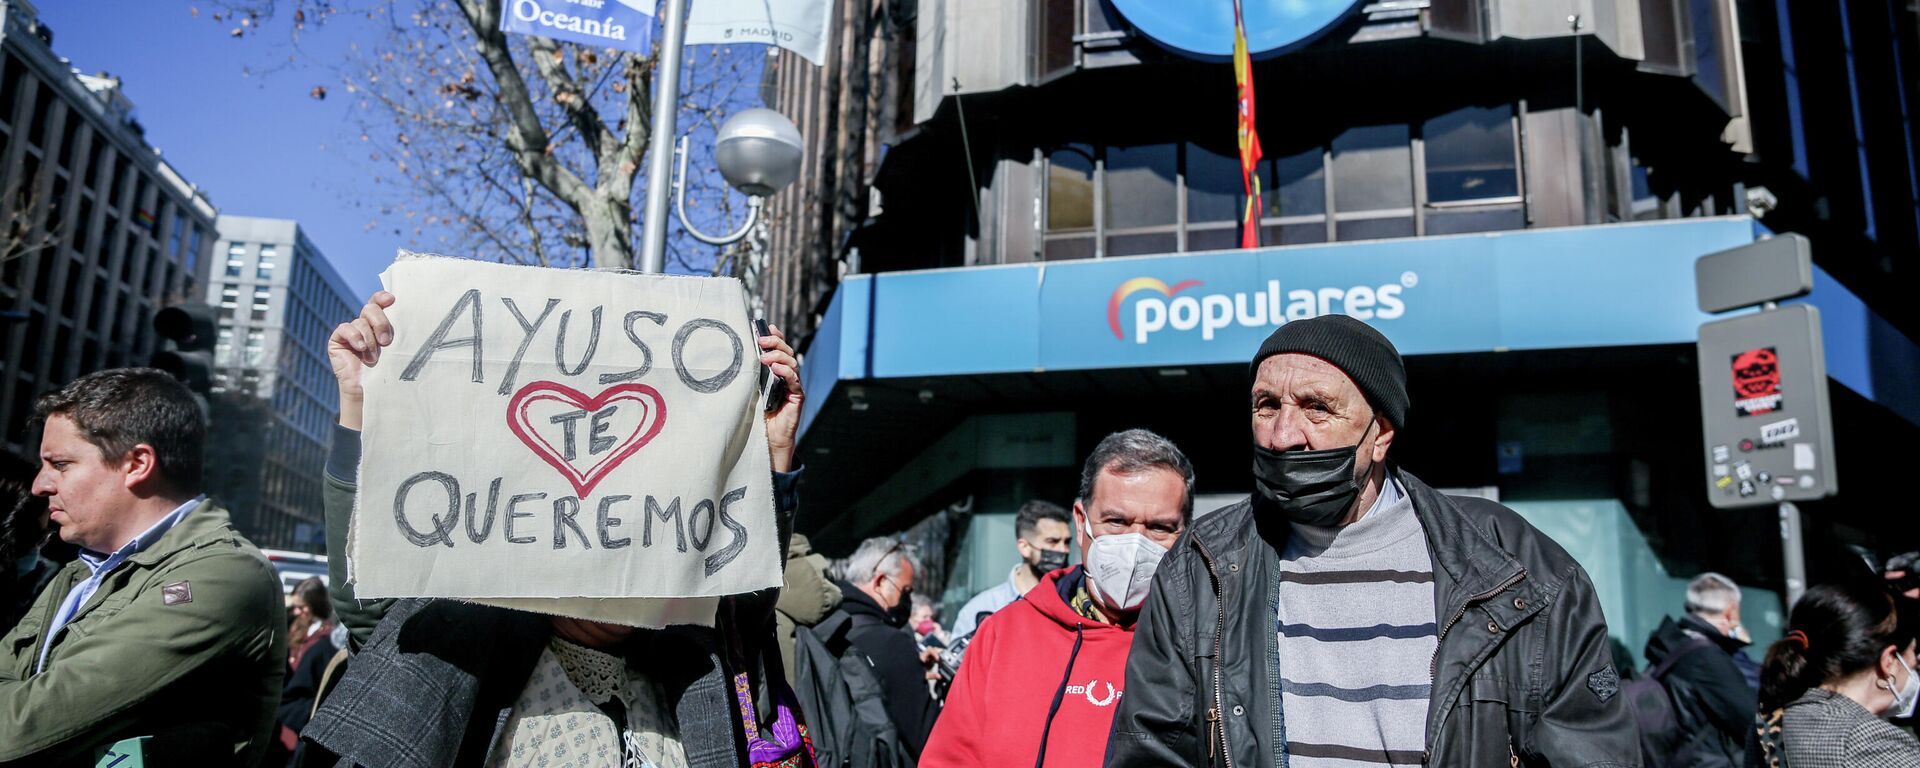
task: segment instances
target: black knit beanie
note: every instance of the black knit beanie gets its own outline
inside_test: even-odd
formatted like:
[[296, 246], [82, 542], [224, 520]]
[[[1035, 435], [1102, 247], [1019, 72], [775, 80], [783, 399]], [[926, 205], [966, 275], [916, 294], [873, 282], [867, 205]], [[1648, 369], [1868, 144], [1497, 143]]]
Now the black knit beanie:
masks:
[[1364, 322], [1345, 315], [1330, 314], [1285, 322], [1268, 337], [1252, 360], [1250, 371], [1256, 378], [1262, 361], [1276, 354], [1301, 353], [1320, 358], [1337, 367], [1353, 381], [1374, 410], [1396, 428], [1404, 428], [1407, 410], [1410, 406], [1404, 363], [1396, 348], [1383, 334]]

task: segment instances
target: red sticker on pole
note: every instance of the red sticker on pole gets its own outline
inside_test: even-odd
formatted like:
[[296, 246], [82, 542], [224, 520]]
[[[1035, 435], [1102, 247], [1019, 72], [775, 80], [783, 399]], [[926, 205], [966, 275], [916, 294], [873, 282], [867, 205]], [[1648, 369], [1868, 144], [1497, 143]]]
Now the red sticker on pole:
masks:
[[1772, 413], [1782, 409], [1781, 374], [1774, 346], [1747, 350], [1732, 357], [1731, 370], [1736, 414], [1741, 417]]

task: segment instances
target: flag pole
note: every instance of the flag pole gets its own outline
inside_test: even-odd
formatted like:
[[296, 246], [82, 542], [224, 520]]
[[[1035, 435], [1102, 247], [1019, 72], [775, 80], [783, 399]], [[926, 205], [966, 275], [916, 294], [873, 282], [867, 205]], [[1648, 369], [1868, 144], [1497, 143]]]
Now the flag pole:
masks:
[[677, 132], [677, 113], [682, 53], [684, 46], [688, 0], [661, 0], [664, 7], [663, 36], [657, 47], [658, 64], [653, 80], [653, 98], [644, 218], [643, 241], [639, 261], [635, 268], [645, 273], [661, 273], [664, 267], [675, 137]]

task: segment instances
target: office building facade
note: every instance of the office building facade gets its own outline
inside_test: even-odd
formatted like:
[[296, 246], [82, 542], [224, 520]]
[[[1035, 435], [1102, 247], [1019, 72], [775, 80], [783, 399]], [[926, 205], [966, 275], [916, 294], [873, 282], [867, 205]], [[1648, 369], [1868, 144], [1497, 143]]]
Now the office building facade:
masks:
[[0, 453], [10, 458], [9, 476], [32, 471], [37, 439], [29, 424], [34, 399], [41, 393], [96, 369], [145, 364], [157, 344], [150, 320], [157, 308], [198, 298], [204, 290], [216, 212], [206, 195], [191, 185], [150, 146], [117, 77], [82, 75], [54, 52], [53, 31], [39, 22], [31, 2], [8, 0], [0, 42], [0, 241], [0, 387]]
[[321, 551], [324, 547], [320, 476], [338, 412], [338, 396], [324, 347], [334, 325], [352, 316], [358, 305], [343, 279], [294, 220], [221, 215], [204, 301], [218, 308], [213, 394], [216, 423], [224, 416], [228, 445], [215, 447], [233, 459], [221, 479], [241, 527], [261, 546]]
[[1920, 400], [1903, 376], [1920, 369], [1920, 316], [1905, 296], [1920, 287], [1912, 104], [1920, 20], [1897, 0], [1580, 0], [1552, 5], [1524, 0], [1313, 1], [1247, 5], [1260, 141], [1257, 249], [1237, 249], [1246, 201], [1237, 153], [1231, 5], [1223, 0], [929, 0], [908, 4], [875, 1], [843, 7], [827, 67], [783, 56], [768, 77], [810, 144], [799, 182], [772, 202], [768, 312], [806, 335], [808, 394], [802, 457], [862, 472], [810, 472], [809, 507], [827, 511], [800, 525], [829, 553], [932, 515], [971, 510], [944, 595], [950, 604], [1003, 577], [1013, 556], [1005, 519], [1027, 497], [1071, 502], [1079, 461], [1105, 433], [1135, 425], [1166, 433], [1195, 460], [1199, 493], [1223, 502], [1250, 489], [1246, 359], [1278, 323], [1338, 311], [1374, 323], [1407, 354], [1414, 404], [1394, 458], [1433, 485], [1500, 498], [1568, 546], [1595, 577], [1618, 640], [1635, 648], [1692, 574], [1715, 569], [1759, 588], [1749, 613], [1777, 616], [1782, 573], [1772, 507], [1717, 511], [1707, 500], [1694, 341], [1705, 316], [1695, 305], [1694, 259], [1781, 231], [1814, 240], [1817, 305], [1823, 313], [1844, 487], [1839, 497], [1805, 505], [1815, 581], [1853, 567], [1841, 544], [1920, 549], [1920, 522], [1882, 512], [1900, 501], [1873, 479], [1901, 468], [1881, 446], [1920, 437]]

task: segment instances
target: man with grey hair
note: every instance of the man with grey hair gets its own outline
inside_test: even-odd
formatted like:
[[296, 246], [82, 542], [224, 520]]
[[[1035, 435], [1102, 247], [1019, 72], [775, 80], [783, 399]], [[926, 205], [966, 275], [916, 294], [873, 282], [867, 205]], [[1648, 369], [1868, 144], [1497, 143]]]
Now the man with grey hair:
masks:
[[1751, 642], [1741, 622], [1741, 594], [1737, 585], [1725, 575], [1709, 572], [1697, 576], [1687, 585], [1683, 616], [1666, 618], [1650, 636], [1645, 647], [1649, 675], [1659, 678], [1673, 699], [1681, 745], [1670, 764], [1682, 766], [1743, 765], [1745, 737], [1757, 705], [1757, 689], [1742, 672], [1740, 660], [1751, 666], [1742, 649]]
[[901, 743], [914, 758], [918, 759], [939, 713], [939, 703], [934, 699], [926, 677], [928, 670], [911, 635], [903, 630], [909, 616], [918, 563], [914, 553], [899, 540], [888, 536], [865, 539], [844, 564], [844, 579], [839, 584], [844, 597], [838, 609], [820, 624], [831, 625], [840, 614], [851, 620], [846, 640], [869, 662], [880, 683], [887, 712], [897, 731]]
[[1052, 571], [1022, 597], [988, 618], [973, 638], [920, 768], [987, 768], [1041, 764], [1055, 768], [1091, 768], [1101, 763], [1115, 709], [1125, 695], [1126, 666], [1140, 609], [1158, 564], [1191, 519], [1193, 470], [1184, 454], [1163, 436], [1135, 428], [1104, 437], [1085, 462], [1073, 511], [1075, 531], [1085, 564]]

